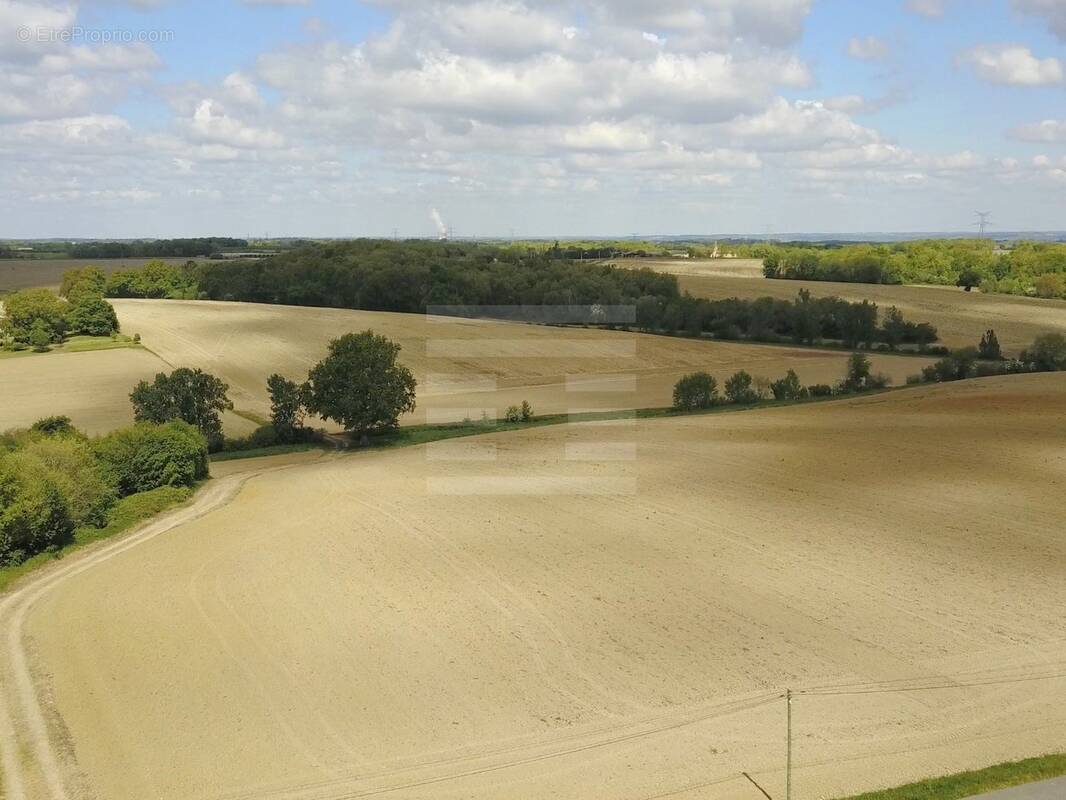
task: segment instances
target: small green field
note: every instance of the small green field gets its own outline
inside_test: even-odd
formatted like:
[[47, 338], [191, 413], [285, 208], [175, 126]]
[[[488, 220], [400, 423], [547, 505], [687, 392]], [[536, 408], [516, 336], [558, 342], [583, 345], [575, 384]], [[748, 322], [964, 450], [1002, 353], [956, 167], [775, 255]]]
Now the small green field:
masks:
[[962, 800], [976, 795], [1066, 775], [1066, 754], [1053, 754], [1021, 761], [1004, 763], [987, 768], [918, 782], [895, 788], [876, 791], [850, 797], [841, 800]]
[[119, 335], [113, 338], [107, 337], [73, 336], [68, 339], [62, 344], [54, 345], [46, 352], [36, 352], [32, 349], [18, 350], [0, 350], [0, 359], [42, 356], [59, 353], [75, 353], [119, 349], [138, 349], [142, 346], [131, 337]]

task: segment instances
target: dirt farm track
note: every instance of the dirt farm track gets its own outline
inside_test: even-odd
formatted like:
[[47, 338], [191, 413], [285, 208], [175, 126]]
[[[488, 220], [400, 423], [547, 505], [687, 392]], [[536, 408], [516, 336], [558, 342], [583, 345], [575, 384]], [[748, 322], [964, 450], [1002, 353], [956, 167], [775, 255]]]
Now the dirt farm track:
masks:
[[746, 770], [776, 798], [784, 795], [784, 688], [816, 690], [796, 697], [795, 799], [809, 800], [1062, 748], [1066, 717], [1066, 510], [1066, 373], [971, 381], [814, 405], [608, 425], [572, 424], [382, 453], [344, 454], [281, 470], [231, 476], [212, 482], [193, 505], [119, 542], [60, 562], [0, 601], [0, 730], [8, 799], [186, 800], [392, 798], [747, 799], [761, 796], [740, 774]]

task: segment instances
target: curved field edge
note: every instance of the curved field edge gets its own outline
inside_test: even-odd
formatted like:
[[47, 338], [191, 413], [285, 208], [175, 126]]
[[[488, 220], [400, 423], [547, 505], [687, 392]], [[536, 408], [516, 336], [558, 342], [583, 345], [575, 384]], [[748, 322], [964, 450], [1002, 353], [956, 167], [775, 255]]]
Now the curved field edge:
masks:
[[[964, 396], [963, 398], [956, 397], [952, 400], [952, 404], [957, 406], [960, 402], [965, 403], [970, 402], [971, 405], [973, 401], [981, 399], [972, 397], [973, 393], [972, 390], [967, 393], [962, 393]], [[945, 407], [941, 407], [937, 411], [937, 413], [941, 414], [950, 410]], [[882, 399], [874, 399], [872, 403], [868, 404], [875, 405], [885, 401]], [[1003, 753], [1000, 755], [1016, 755], [1018, 756], [1026, 754], [1022, 752], [1020, 753]], [[853, 403], [853, 405], [857, 405], [861, 404], [866, 405], [869, 403], [862, 402], [860, 397], [857, 402]], [[739, 425], [743, 426], [743, 421], [739, 421]], [[964, 395], [972, 395], [969, 399]], [[191, 555], [195, 558], [195, 552]], [[937, 389], [937, 393], [939, 394], [940, 389]], [[988, 760], [991, 761], [991, 758]], [[1058, 402], [1060, 401], [1056, 401], [1056, 403]], [[905, 409], [902, 411], [906, 411]], [[776, 732], [776, 726], [775, 729]], [[1057, 388], [1057, 383], [1056, 386]], [[884, 779], [884, 774], [883, 777]], [[890, 779], [890, 774], [889, 777]]]
[[[785, 401], [769, 401], [752, 405], [719, 405], [709, 409], [693, 411], [678, 411], [671, 408], [656, 408], [537, 416], [528, 422], [450, 423], [404, 427], [371, 437], [369, 445], [360, 450], [377, 450], [416, 446], [452, 439], [495, 434], [572, 423], [607, 421], [625, 419], [651, 419], [739, 412], [757, 409], [848, 400], [913, 387], [896, 387], [866, 394]], [[76, 530], [74, 542], [55, 552], [40, 553], [19, 565], [0, 567], [0, 596], [23, 578], [87, 546], [124, 534], [166, 512], [188, 503], [203, 484], [193, 489], [166, 486], [118, 500], [110, 514], [108, 526], [101, 529], [85, 527]], [[258, 460], [264, 460], [249, 471], [271, 466], [270, 461], [277, 460], [277, 466], [290, 466], [283, 463], [285, 457], [316, 451], [329, 452], [333, 449], [317, 443], [300, 443], [244, 451], [222, 452], [211, 456], [211, 464]]]
[[0, 568], [0, 594], [7, 591], [20, 580], [65, 557], [90, 545], [113, 538], [130, 531], [160, 514], [187, 503], [194, 496], [195, 488], [164, 486], [156, 489], [120, 499], [110, 511], [108, 523], [104, 528], [82, 527], [76, 530], [73, 542], [57, 552], [47, 552], [39, 554], [18, 565]]
[[848, 797], [840, 800], [961, 800], [980, 794], [1050, 779], [1066, 775], [1066, 752], [999, 764], [989, 767], [921, 781], [894, 788], [874, 791]]

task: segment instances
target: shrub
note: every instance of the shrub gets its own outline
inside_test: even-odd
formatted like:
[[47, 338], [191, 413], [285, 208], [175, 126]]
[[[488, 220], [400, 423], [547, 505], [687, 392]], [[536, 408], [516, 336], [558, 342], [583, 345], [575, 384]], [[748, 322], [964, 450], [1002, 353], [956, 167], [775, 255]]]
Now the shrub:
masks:
[[825, 384], [815, 384], [807, 387], [807, 391], [810, 397], [815, 398], [822, 398], [832, 396], [834, 392], [832, 386]]
[[801, 385], [798, 377], [794, 370], [789, 369], [784, 378], [774, 381], [771, 385], [771, 390], [775, 399], [780, 401], [785, 400], [794, 400], [801, 399], [807, 396], [808, 390]]
[[923, 369], [922, 375], [926, 382], [950, 382], [975, 377], [977, 370], [977, 350], [971, 347], [954, 351], [947, 357]]
[[687, 411], [711, 408], [718, 401], [718, 390], [716, 378], [705, 372], [697, 372], [682, 377], [675, 385], [673, 395], [673, 407], [678, 410]]
[[332, 341], [326, 358], [311, 370], [305, 389], [305, 400], [308, 411], [343, 424], [346, 430], [361, 432], [395, 428], [401, 414], [414, 410], [416, 382], [410, 370], [396, 362], [401, 346], [368, 330], [358, 334], [348, 334]]
[[1058, 298], [1066, 296], [1066, 277], [1060, 273], [1046, 273], [1037, 277], [1034, 282], [1034, 288], [1037, 296], [1043, 298]]
[[41, 353], [48, 352], [54, 339], [48, 328], [47, 324], [42, 320], [35, 320], [31, 327], [27, 339], [28, 344], [32, 346], [34, 352]]
[[0, 456], [0, 562], [6, 565], [19, 564], [31, 556], [49, 549], [59, 548], [72, 540], [75, 527], [69, 504], [47, 470], [37, 464], [20, 463], [14, 455]]
[[43, 480], [56, 486], [66, 502], [75, 527], [85, 525], [100, 526], [106, 523], [107, 512], [116, 499], [116, 492], [103, 475], [92, 449], [87, 441], [69, 436], [52, 436], [30, 440], [8, 457], [23, 474], [37, 476], [33, 480]]
[[258, 428], [248, 436], [239, 438], [226, 438], [222, 450], [226, 452], [237, 452], [270, 448], [282, 443], [289, 443], [297, 440], [293, 439], [283, 442], [276, 429], [271, 423]]
[[849, 356], [845, 376], [840, 385], [839, 389], [841, 393], [855, 393], [865, 391], [867, 381], [871, 374], [871, 364], [867, 355], [856, 353]]
[[81, 269], [71, 269], [64, 272], [61, 287], [59, 291], [60, 296], [64, 297], [73, 302], [82, 297], [103, 297], [106, 291], [107, 279], [103, 271], [95, 267], [88, 266]]
[[521, 422], [530, 422], [533, 418], [534, 415], [532, 405], [527, 401], [523, 401], [520, 410]]
[[62, 415], [43, 418], [34, 423], [31, 427], [31, 431], [43, 434], [47, 436], [66, 435], [74, 435], [78, 433], [69, 416]]
[[745, 371], [739, 371], [728, 379], [725, 385], [725, 396], [728, 401], [735, 404], [755, 404], [759, 399], [758, 394], [753, 387], [753, 377]]
[[980, 358], [988, 360], [998, 360], [1002, 358], [1002, 353], [1001, 348], [994, 330], [990, 328], [982, 337], [978, 347], [978, 351]]
[[1035, 371], [1057, 371], [1066, 370], [1066, 336], [1056, 333], [1050, 333], [1037, 337], [1030, 349], [1022, 354], [1022, 361], [1030, 363]]
[[134, 416], [137, 421], [161, 424], [175, 420], [180, 420], [194, 426], [203, 434], [212, 450], [221, 448], [223, 441], [220, 412], [232, 409], [234, 404], [227, 398], [228, 385], [214, 376], [197, 369], [179, 368], [169, 375], [159, 372], [151, 384], [141, 381], [129, 396], [134, 408]]
[[267, 384], [271, 402], [271, 411], [272, 429], [277, 440], [284, 442], [293, 442], [297, 440], [303, 427], [304, 416], [303, 407], [303, 391], [296, 383], [277, 374], [272, 374], [268, 380]]
[[507, 408], [504, 416], [507, 423], [515, 424], [521, 422], [521, 408], [515, 405], [512, 405]]
[[89, 295], [76, 295], [76, 299], [70, 304], [66, 314], [68, 333], [72, 335], [101, 336], [107, 336], [119, 331], [119, 322], [113, 306], [101, 297], [97, 297]]
[[207, 440], [194, 427], [186, 423], [176, 421], [161, 425], [143, 423], [117, 431], [94, 442], [93, 449], [101, 464], [105, 477], [122, 497], [164, 486], [190, 486], [208, 476]]

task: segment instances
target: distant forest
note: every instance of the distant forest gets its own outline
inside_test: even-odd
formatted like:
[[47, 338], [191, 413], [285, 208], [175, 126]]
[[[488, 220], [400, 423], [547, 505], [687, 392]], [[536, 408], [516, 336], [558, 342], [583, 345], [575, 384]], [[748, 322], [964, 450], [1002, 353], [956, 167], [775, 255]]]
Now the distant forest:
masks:
[[676, 277], [646, 269], [632, 270], [597, 264], [580, 264], [564, 258], [556, 248], [498, 247], [477, 244], [406, 241], [361, 240], [348, 242], [310, 244], [267, 260], [205, 263], [177, 268], [154, 262], [142, 270], [119, 271], [109, 277], [108, 294], [115, 297], [178, 297], [425, 314], [440, 306], [450, 307], [448, 314], [476, 316], [507, 316], [504, 311], [485, 307], [632, 307], [636, 313], [627, 326], [650, 332], [774, 342], [840, 343], [846, 346], [891, 349], [910, 344], [924, 350], [938, 339], [934, 326], [908, 321], [894, 308], [881, 314], [873, 302], [852, 303], [836, 298], [814, 298], [802, 291], [796, 301], [771, 299], [710, 301], [681, 293]]
[[85, 259], [94, 259], [183, 257], [188, 258], [201, 256], [206, 257], [225, 250], [246, 249], [250, 246], [246, 240], [220, 237], [205, 238], [157, 240], [110, 242], [90, 242], [71, 245], [68, 249], [70, 258]]

